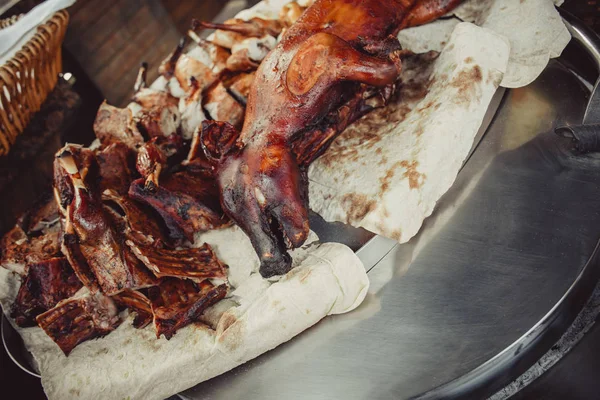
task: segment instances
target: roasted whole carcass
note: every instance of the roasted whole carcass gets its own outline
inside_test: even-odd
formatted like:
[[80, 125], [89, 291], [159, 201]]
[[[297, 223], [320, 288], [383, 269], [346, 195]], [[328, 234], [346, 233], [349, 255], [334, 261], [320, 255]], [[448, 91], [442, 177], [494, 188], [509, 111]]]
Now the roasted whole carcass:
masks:
[[[284, 34], [280, 42], [262, 61], [250, 90], [244, 124], [236, 146], [219, 160], [218, 174], [222, 208], [249, 236], [261, 262], [261, 274], [265, 277], [286, 273], [291, 267], [291, 260], [285, 249], [301, 246], [309, 233], [306, 170], [307, 165], [326, 149], [331, 140], [350, 123], [375, 107], [385, 104], [401, 71], [401, 50], [396, 35], [400, 29], [428, 22], [446, 13], [459, 4], [460, 0], [417, 1], [403, 0], [317, 0]], [[236, 26], [235, 20], [231, 25], [206, 25], [238, 32], [257, 27], [251, 22]]]

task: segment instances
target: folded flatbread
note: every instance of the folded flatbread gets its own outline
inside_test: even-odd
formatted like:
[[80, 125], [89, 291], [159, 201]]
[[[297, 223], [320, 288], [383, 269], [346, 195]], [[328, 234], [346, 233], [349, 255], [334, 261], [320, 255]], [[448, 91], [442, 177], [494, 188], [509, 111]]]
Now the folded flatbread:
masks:
[[470, 22], [493, 31], [508, 38], [511, 47], [509, 61], [501, 86], [509, 88], [522, 87], [532, 82], [544, 69], [550, 59], [558, 57], [569, 42], [571, 37], [556, 8], [563, 1], [541, 0], [467, 0], [450, 13], [454, 18], [442, 19], [426, 25], [400, 31], [399, 38], [403, 48], [417, 52], [432, 50], [440, 51], [447, 42], [455, 25], [461, 21]]
[[[49, 399], [162, 399], [223, 373], [287, 341], [328, 315], [344, 313], [356, 308], [365, 297], [369, 284], [364, 267], [356, 255], [347, 247], [338, 243], [312, 244], [295, 251], [293, 255], [296, 268], [276, 282], [267, 281], [257, 273], [259, 262], [247, 237], [236, 226], [220, 231], [214, 231], [198, 236], [198, 243], [207, 242], [212, 245], [220, 259], [229, 264], [232, 280], [237, 285], [231, 296], [223, 300], [205, 312], [206, 325], [201, 324], [191, 325], [181, 329], [168, 341], [163, 337], [156, 339], [154, 328], [137, 329], [132, 326], [133, 315], [129, 315], [121, 325], [107, 336], [80, 344], [66, 358], [58, 347], [39, 327], [17, 328], [28, 350], [32, 353], [42, 378], [42, 384]], [[4, 310], [9, 310], [19, 288], [20, 278], [12, 272], [0, 267], [0, 302]]]
[[451, 186], [472, 145], [489, 103], [501, 80], [509, 58], [509, 44], [505, 38], [489, 30], [470, 23], [459, 23], [438, 58], [424, 56], [404, 63], [405, 69], [401, 78], [399, 98], [397, 102], [371, 113], [348, 128], [335, 140], [329, 150], [310, 166], [309, 173], [310, 207], [327, 220], [348, 223], [405, 243], [417, 233], [424, 219], [431, 214], [437, 201]]

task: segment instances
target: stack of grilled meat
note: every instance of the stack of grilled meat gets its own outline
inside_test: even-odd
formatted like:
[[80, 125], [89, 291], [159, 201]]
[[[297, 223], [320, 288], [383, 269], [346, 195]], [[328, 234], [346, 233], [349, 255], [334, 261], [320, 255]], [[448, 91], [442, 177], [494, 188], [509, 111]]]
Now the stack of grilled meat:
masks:
[[[125, 309], [135, 313], [134, 326], [141, 329], [153, 322], [157, 337], [164, 335], [168, 340], [181, 327], [197, 322], [204, 311], [228, 294], [227, 269], [208, 244], [194, 246], [194, 233], [225, 227], [231, 224], [221, 209], [213, 161], [233, 146], [242, 123], [249, 89], [260, 61], [277, 42], [277, 36], [302, 13], [303, 8], [294, 3], [286, 7], [281, 20], [227, 21], [226, 26], [194, 22], [187, 36], [160, 67], [162, 87], [147, 87], [145, 65], [140, 69], [132, 102], [123, 110], [103, 103], [93, 126], [97, 139], [89, 148], [69, 143], [57, 152], [54, 164], [54, 196], [47, 195], [2, 238], [0, 264], [22, 276], [22, 284], [10, 314], [21, 327], [40, 326], [67, 355], [81, 342], [110, 333], [125, 319]], [[208, 28], [219, 28], [212, 41], [202, 40], [196, 32]]]

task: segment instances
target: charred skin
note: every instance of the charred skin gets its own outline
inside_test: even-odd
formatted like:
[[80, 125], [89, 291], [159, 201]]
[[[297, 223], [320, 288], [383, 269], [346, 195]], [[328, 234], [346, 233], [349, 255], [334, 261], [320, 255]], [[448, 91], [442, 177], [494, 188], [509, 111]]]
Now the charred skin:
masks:
[[[218, 171], [222, 208], [249, 236], [261, 262], [260, 272], [264, 278], [285, 273], [291, 268], [291, 259], [285, 249], [299, 247], [306, 240], [309, 230], [305, 175], [306, 162], [299, 166], [299, 161], [315, 159], [311, 155], [298, 157], [291, 148], [294, 141], [303, 140], [298, 136], [310, 136], [310, 141], [319, 143], [318, 149], [324, 148], [344, 127], [322, 129], [322, 121], [336, 109], [340, 109], [366, 87], [387, 88], [398, 79], [401, 69], [399, 45], [395, 36], [405, 20], [411, 20], [410, 25], [424, 23], [436, 18], [457, 5], [460, 1], [362, 0], [317, 0], [286, 32], [279, 44], [268, 54], [259, 67], [249, 94], [245, 119], [238, 146], [241, 150], [231, 152], [221, 159]], [[316, 129], [326, 136], [321, 142], [314, 133]], [[419, 14], [411, 21], [412, 10]], [[349, 109], [346, 114], [361, 114]], [[355, 101], [355, 107], [362, 105]]]

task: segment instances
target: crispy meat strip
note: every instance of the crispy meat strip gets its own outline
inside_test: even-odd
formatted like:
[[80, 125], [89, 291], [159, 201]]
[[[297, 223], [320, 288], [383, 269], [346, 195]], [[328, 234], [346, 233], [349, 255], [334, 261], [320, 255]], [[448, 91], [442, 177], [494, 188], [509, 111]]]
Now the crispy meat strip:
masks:
[[115, 329], [120, 323], [117, 313], [117, 308], [111, 299], [99, 293], [91, 294], [87, 288], [83, 288], [76, 295], [71, 298], [60, 301], [55, 307], [37, 316], [36, 320], [39, 326], [45, 331], [67, 356], [79, 344], [87, 340], [106, 335]]
[[178, 241], [186, 239], [192, 243], [195, 232], [204, 231], [220, 227], [228, 223], [221, 210], [218, 201], [217, 189], [214, 180], [194, 175], [187, 171], [181, 171], [162, 179], [159, 186], [147, 185], [145, 179], [139, 179], [131, 183], [129, 191], [129, 197], [148, 205], [161, 215], [169, 231], [169, 236], [174, 240]]
[[86, 287], [93, 292], [100, 291], [100, 286], [95, 275], [84, 256], [79, 246], [79, 242], [72, 225], [68, 225], [68, 231], [64, 231], [61, 250], [72, 267], [76, 275], [83, 284]]
[[147, 288], [158, 284], [158, 280], [150, 270], [144, 266], [141, 260], [138, 259], [130, 248], [126, 244], [127, 239], [126, 235], [128, 228], [126, 218], [118, 213], [113, 209], [105, 205], [104, 210], [107, 217], [110, 222], [110, 226], [114, 228], [116, 241], [125, 261], [125, 266], [127, 267], [132, 278], [131, 285], [131, 289], [138, 289]]
[[120, 195], [113, 190], [108, 190], [103, 193], [103, 198], [104, 202], [113, 203], [121, 209], [125, 215], [124, 221], [126, 222], [126, 227], [125, 236], [131, 238], [137, 242], [150, 245], [157, 245], [169, 242], [162, 231], [157, 221], [149, 212], [149, 210], [144, 210], [143, 205], [125, 196]]
[[101, 182], [101, 191], [109, 189], [113, 190], [120, 194], [124, 195], [127, 193], [129, 186], [135, 175], [135, 170], [133, 167], [133, 151], [126, 145], [122, 143], [113, 143], [95, 155], [100, 168]]
[[35, 317], [55, 306], [59, 301], [72, 296], [83, 286], [70, 266], [66, 258], [60, 258], [52, 258], [29, 266], [27, 275], [19, 290], [11, 311], [11, 316], [20, 327], [36, 326]]
[[153, 317], [150, 301], [146, 295], [138, 291], [127, 289], [116, 295], [112, 296], [112, 299], [118, 304], [126, 308], [128, 308], [136, 312], [136, 315], [133, 322], [134, 327], [140, 329], [145, 327], [152, 321]]
[[227, 286], [224, 284], [216, 287], [208, 281], [204, 281], [198, 284], [186, 279], [166, 278], [159, 286], [150, 288], [149, 292], [157, 338], [164, 334], [167, 339], [171, 338], [177, 330], [189, 324], [197, 321], [206, 308], [214, 304], [225, 297], [227, 293]]
[[143, 245], [128, 239], [127, 243], [131, 248], [137, 257], [159, 278], [166, 277], [172, 277], [187, 278], [199, 282], [203, 280], [215, 278], [222, 279], [226, 278], [227, 274], [227, 266], [218, 259], [209, 245], [205, 243], [201, 247], [195, 248], [188, 248], [172, 250]]
[[100, 194], [98, 165], [91, 150], [73, 145], [67, 145], [57, 153], [58, 166], [65, 179], [70, 179], [74, 190], [74, 195], [71, 202], [66, 209], [65, 232], [64, 242], [65, 253], [81, 281], [95, 290], [93, 276], [103, 292], [107, 295], [112, 295], [128, 288], [133, 289], [150, 285], [149, 279], [150, 275], [137, 261], [123, 242], [124, 238], [119, 237], [114, 226], [115, 220], [104, 210]]

